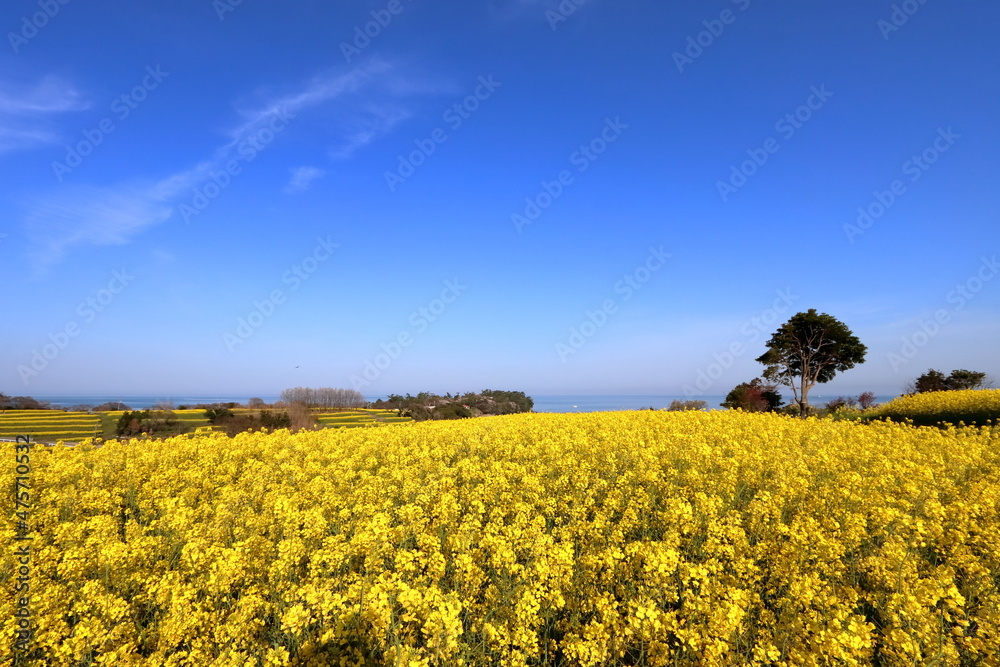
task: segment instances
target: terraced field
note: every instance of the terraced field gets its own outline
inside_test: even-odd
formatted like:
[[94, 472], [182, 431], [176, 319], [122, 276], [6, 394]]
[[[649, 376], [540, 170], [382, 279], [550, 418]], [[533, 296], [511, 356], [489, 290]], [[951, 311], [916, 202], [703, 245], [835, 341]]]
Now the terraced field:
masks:
[[398, 417], [395, 411], [389, 410], [360, 409], [355, 411], [318, 413], [314, 415], [321, 426], [328, 428], [337, 428], [367, 426], [383, 423], [398, 423], [411, 421], [410, 417]]
[[[108, 438], [115, 437], [115, 427], [124, 411], [114, 411], [96, 414], [50, 410], [6, 410], [0, 417], [0, 438], [13, 438], [23, 435], [30, 435], [33, 442], [77, 441], [96, 436]], [[321, 428], [351, 428], [388, 423], [411, 422], [409, 417], [397, 417], [395, 411], [365, 409], [345, 412], [315, 413], [317, 421]], [[202, 409], [172, 410], [179, 423], [180, 431], [192, 433], [214, 430]], [[233, 411], [238, 414], [247, 410], [237, 409]]]
[[[179, 423], [187, 430], [192, 432], [199, 427], [205, 427], [210, 425], [209, 421], [205, 416], [205, 409], [185, 409], [171, 411]], [[110, 434], [114, 435], [114, 428], [124, 411], [113, 411], [105, 413], [107, 419], [111, 424], [111, 430]]]
[[13, 438], [23, 435], [30, 435], [34, 441], [45, 442], [54, 442], [58, 440], [78, 440], [103, 434], [102, 416], [79, 412], [67, 412], [51, 410], [6, 410], [0, 416], [0, 438]]

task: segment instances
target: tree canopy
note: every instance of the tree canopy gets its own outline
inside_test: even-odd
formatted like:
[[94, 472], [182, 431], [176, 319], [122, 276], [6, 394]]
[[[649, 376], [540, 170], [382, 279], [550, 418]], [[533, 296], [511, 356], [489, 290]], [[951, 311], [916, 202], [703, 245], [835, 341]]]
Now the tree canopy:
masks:
[[867, 349], [846, 325], [830, 315], [811, 309], [793, 316], [775, 332], [766, 344], [767, 351], [756, 360], [765, 365], [764, 378], [791, 387], [802, 416], [809, 412], [808, 393], [815, 384], [828, 382], [838, 373], [864, 362]]
[[402, 416], [408, 416], [417, 421], [432, 419], [453, 419], [473, 417], [483, 415], [502, 415], [529, 412], [534, 408], [533, 400], [523, 392], [485, 389], [481, 392], [440, 396], [429, 392], [420, 392], [417, 396], [389, 394], [387, 399], [375, 402], [373, 407], [395, 409]]
[[934, 369], [930, 369], [920, 376], [913, 382], [912, 393], [926, 393], [924, 392], [985, 388], [988, 384], [985, 372], [979, 372], [962, 369], [953, 370], [949, 376], [945, 376], [942, 372]]

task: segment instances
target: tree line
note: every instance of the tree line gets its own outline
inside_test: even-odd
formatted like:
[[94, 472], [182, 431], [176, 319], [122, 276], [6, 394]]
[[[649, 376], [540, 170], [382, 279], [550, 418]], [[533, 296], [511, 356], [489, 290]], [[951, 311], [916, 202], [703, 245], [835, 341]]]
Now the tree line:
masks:
[[406, 416], [418, 421], [468, 418], [487, 415], [503, 415], [530, 412], [534, 406], [533, 399], [520, 391], [507, 391], [486, 389], [478, 393], [470, 392], [463, 394], [447, 394], [442, 396], [427, 392], [419, 392], [416, 396], [391, 394], [386, 399], [373, 402], [373, 407], [381, 409], [396, 410], [399, 416]]
[[291, 404], [300, 404], [312, 408], [341, 409], [355, 409], [367, 407], [368, 402], [360, 392], [354, 389], [332, 388], [326, 387], [318, 388], [296, 387], [283, 390], [280, 395], [280, 401]]

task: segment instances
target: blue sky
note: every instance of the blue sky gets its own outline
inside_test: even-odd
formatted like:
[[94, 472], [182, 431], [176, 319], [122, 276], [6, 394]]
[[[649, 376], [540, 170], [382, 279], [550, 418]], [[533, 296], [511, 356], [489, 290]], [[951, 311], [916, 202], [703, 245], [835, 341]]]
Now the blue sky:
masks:
[[1000, 281], [997, 277], [1000, 151], [999, 5], [983, 1], [650, 2], [495, 0], [465, 3], [182, 0], [152, 9], [132, 3], [11, 0], [0, 13], [5, 40], [0, 71], [0, 236], [4, 301], [0, 391], [9, 394], [274, 394], [291, 385], [357, 387], [366, 394], [506, 388], [538, 394], [720, 394], [759, 374], [764, 340], [793, 313], [813, 307], [843, 320], [869, 348], [868, 361], [816, 392], [894, 394], [923, 370], [969, 368], [1000, 376]]

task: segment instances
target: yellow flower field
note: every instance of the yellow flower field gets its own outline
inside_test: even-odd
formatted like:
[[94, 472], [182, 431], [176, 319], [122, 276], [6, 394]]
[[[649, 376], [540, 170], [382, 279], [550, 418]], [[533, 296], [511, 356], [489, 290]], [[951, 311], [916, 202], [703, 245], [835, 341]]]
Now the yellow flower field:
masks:
[[[904, 425], [792, 418], [767, 414], [638, 411], [571, 415], [537, 414], [315, 432], [205, 436], [96, 447], [33, 449], [30, 454], [30, 541], [15, 541], [17, 516], [11, 504], [1, 579], [10, 592], [20, 576], [30, 578], [28, 607], [13, 592], [0, 597], [6, 665], [75, 665], [735, 665], [997, 665], [1000, 647], [1000, 430], [916, 428]], [[19, 607], [28, 609], [34, 633], [25, 653], [16, 647]], [[7, 464], [1, 467], [5, 488], [15, 490], [16, 458], [11, 444]], [[14, 549], [30, 544], [29, 565], [19, 562]]]
[[862, 413], [866, 419], [887, 418], [896, 421], [909, 420], [918, 425], [930, 425], [940, 423], [952, 423], [978, 424], [997, 423], [1000, 418], [1000, 389], [987, 389], [985, 390], [959, 390], [928, 392], [904, 396]]

